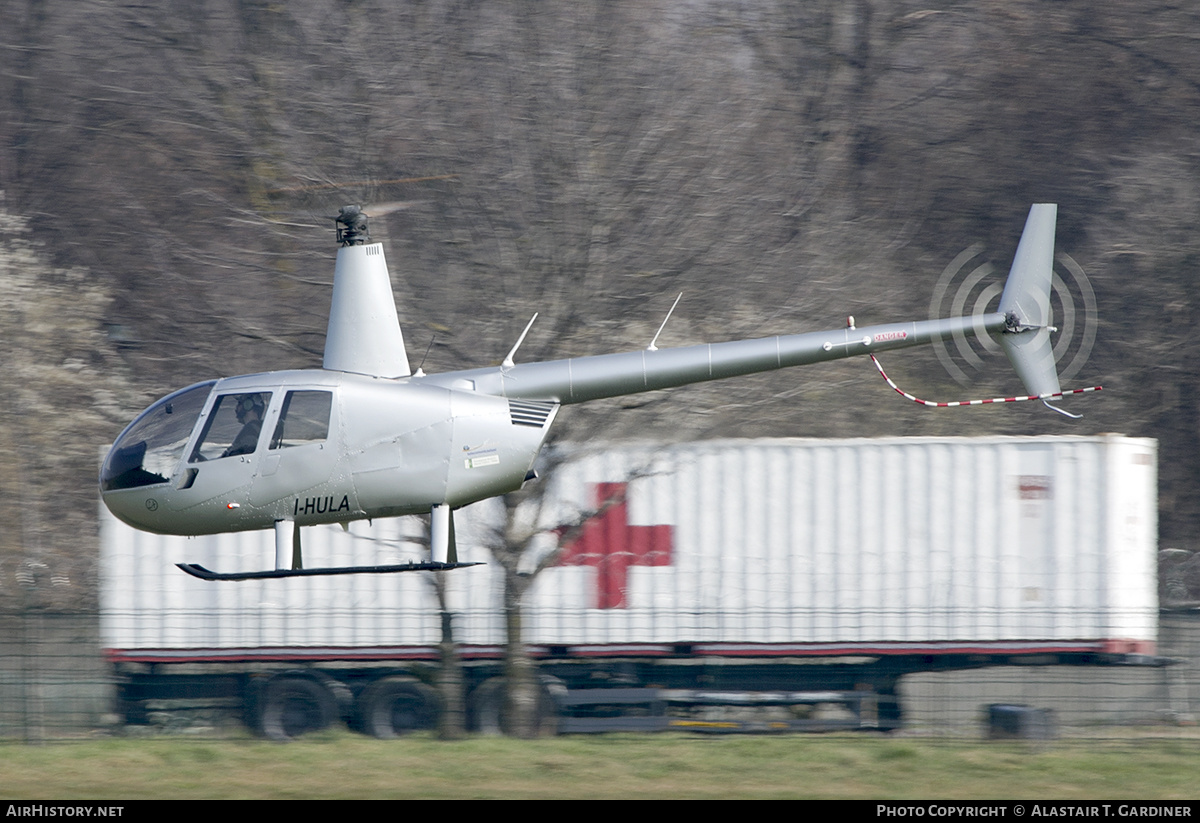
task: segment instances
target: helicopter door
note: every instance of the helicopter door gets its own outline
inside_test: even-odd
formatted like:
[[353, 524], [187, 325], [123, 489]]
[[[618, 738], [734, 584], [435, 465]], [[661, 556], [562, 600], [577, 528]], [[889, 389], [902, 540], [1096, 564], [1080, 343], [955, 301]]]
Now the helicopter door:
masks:
[[[251, 501], [258, 508], [283, 500], [287, 502], [286, 515], [303, 518], [307, 505], [309, 515], [328, 513], [331, 504], [335, 512], [342, 504], [342, 493], [331, 503], [326, 498], [336, 492], [329, 484], [338, 456], [338, 451], [330, 439], [333, 411], [332, 392], [328, 390], [290, 390], [285, 396], [261, 461], [260, 469], [252, 490]], [[347, 511], [353, 501], [346, 499]]]
[[177, 493], [173, 496], [174, 508], [185, 509], [219, 496], [244, 497], [254, 477], [257, 455], [262, 437], [263, 422], [273, 393], [264, 391], [218, 395], [202, 424], [202, 431], [188, 459], [187, 467], [177, 484]]

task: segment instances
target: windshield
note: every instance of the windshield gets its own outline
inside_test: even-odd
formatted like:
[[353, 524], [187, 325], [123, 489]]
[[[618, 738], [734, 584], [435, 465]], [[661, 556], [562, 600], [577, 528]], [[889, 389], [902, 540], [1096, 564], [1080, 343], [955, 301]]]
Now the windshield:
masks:
[[146, 409], [126, 430], [114, 444], [103, 465], [100, 478], [102, 491], [166, 483], [181, 456], [215, 381], [207, 381], [184, 389], [167, 396]]

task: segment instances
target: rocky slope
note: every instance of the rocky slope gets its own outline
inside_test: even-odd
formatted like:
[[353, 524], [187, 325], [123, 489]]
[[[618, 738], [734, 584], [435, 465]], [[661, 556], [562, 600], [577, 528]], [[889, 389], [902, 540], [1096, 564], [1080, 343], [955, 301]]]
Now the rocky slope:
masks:
[[[645, 346], [678, 291], [686, 295], [660, 342], [663, 346], [837, 326], [851, 313], [862, 323], [927, 316], [940, 276], [967, 250], [972, 271], [988, 264], [1003, 276], [1030, 202], [1060, 203], [1059, 247], [1087, 273], [1100, 317], [1095, 344], [1072, 384], [1104, 383], [1106, 394], [1072, 404], [1086, 416], [1076, 423], [1032, 406], [937, 412], [903, 404], [862, 361], [681, 390], [649, 408], [568, 412], [608, 436], [743, 436], [1122, 432], [1160, 438], [1162, 545], [1195, 550], [1200, 513], [1200, 426], [1193, 285], [1200, 203], [1200, 13], [1185, 3], [1101, 7], [1081, 0], [712, 2], [384, 2], [335, 0], [128, 3], [10, 0], [0, 14], [0, 187], [5, 193], [4, 331], [5, 369], [0, 599], [30, 596], [30, 562], [44, 564], [35, 600], [82, 602], [93, 596], [95, 451], [143, 404], [172, 388], [213, 375], [319, 364], [334, 249], [329, 216], [345, 201], [404, 203], [373, 228], [386, 245], [413, 359], [435, 338], [427, 371], [498, 361], [533, 310], [543, 313], [523, 356], [565, 356]], [[899, 382], [937, 400], [1019, 391], [1002, 357], [988, 356], [980, 370], [959, 358], [964, 388], [930, 351], [889, 359]]]

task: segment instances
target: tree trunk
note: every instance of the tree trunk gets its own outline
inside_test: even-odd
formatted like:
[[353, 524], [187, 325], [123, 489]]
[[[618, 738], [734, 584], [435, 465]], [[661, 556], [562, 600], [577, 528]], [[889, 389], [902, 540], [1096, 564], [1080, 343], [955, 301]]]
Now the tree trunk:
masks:
[[537, 737], [539, 731], [538, 714], [538, 688], [535, 666], [523, 641], [522, 604], [524, 594], [529, 584], [527, 577], [506, 568], [504, 594], [504, 606], [507, 640], [505, 648], [504, 672], [506, 685], [503, 716], [504, 730], [510, 736], [526, 739]]
[[438, 722], [438, 738], [445, 740], [455, 740], [465, 736], [465, 708], [463, 696], [463, 679], [461, 659], [457, 646], [453, 638], [452, 613], [442, 610], [441, 615], [442, 625], [440, 650], [440, 664], [437, 682], [441, 705], [441, 710]]

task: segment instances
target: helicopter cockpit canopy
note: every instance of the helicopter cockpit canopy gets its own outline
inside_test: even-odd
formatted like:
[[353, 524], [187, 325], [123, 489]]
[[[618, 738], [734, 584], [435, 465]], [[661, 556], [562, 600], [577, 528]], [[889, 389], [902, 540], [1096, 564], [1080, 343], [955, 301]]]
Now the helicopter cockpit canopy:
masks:
[[139, 415], [118, 438], [102, 466], [100, 480], [102, 491], [123, 489], [167, 483], [179, 462], [200, 414], [216, 381], [207, 381], [186, 388], [162, 398]]

